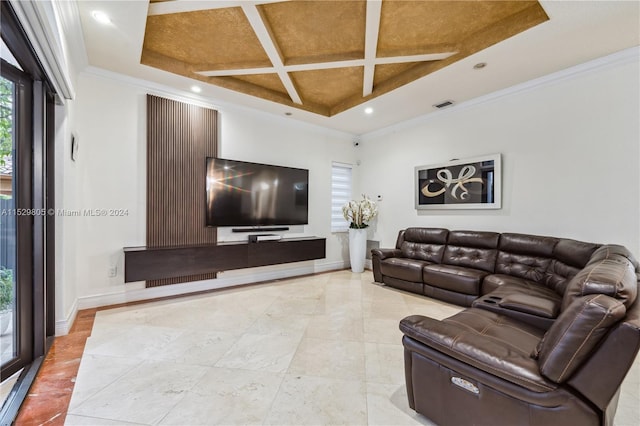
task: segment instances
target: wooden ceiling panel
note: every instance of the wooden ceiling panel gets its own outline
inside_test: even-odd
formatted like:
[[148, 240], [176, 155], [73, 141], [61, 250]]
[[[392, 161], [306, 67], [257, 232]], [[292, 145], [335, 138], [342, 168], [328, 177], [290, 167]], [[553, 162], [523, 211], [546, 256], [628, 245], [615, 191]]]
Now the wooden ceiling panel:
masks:
[[363, 67], [348, 67], [346, 68], [340, 68], [321, 70], [304, 71], [291, 73], [292, 78], [301, 96], [303, 102], [308, 102], [325, 106], [329, 108], [354, 95], [362, 92], [363, 80]]
[[377, 86], [383, 82], [396, 77], [407, 70], [415, 66], [421, 62], [410, 62], [408, 63], [382, 64], [376, 66], [374, 74], [374, 87]]
[[235, 76], [234, 78], [238, 80], [242, 81], [271, 90], [277, 92], [285, 94], [287, 93], [286, 89], [277, 74], [273, 73], [274, 74], [264, 74], [242, 75]]
[[261, 13], [270, 29], [283, 57], [285, 65], [355, 59], [360, 59], [364, 58], [366, 0], [357, 1], [298, 1], [271, 3], [259, 6]]
[[325, 1], [321, 0], [256, 3], [228, 0], [221, 6], [212, 2], [209, 10], [202, 3], [183, 1], [178, 13], [155, 11], [149, 13], [141, 59], [141, 63], [249, 95], [323, 115], [332, 116], [446, 67], [453, 63], [550, 19], [537, 1], [429, 1], [384, 0], [367, 9], [366, 0]]
[[405, 54], [414, 54], [419, 51], [441, 45], [455, 45], [475, 33], [510, 16], [537, 4], [537, 1], [407, 1], [385, 0], [382, 4], [378, 45], [378, 56], [389, 56]]
[[272, 66], [270, 61], [248, 21], [240, 7], [228, 8], [182, 13], [148, 16], [143, 49], [158, 53], [192, 65], [201, 64], [212, 64], [218, 67], [227, 68], [244, 68], [260, 66]]

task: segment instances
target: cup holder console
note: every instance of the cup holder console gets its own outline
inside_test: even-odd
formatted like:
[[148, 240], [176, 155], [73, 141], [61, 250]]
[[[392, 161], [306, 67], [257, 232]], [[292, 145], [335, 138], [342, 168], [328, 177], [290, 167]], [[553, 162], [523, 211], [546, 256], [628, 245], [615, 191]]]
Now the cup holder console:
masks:
[[502, 297], [494, 296], [487, 296], [482, 299], [481, 300], [482, 303], [486, 303], [495, 305], [499, 303], [502, 299]]

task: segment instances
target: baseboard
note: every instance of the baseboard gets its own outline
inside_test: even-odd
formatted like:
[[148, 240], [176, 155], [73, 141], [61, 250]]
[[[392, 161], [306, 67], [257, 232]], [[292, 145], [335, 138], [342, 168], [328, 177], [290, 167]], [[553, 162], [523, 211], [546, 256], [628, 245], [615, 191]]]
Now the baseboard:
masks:
[[74, 302], [65, 319], [61, 320], [57, 320], [55, 323], [55, 335], [60, 336], [67, 335], [69, 332], [74, 322], [79, 308], [78, 309], [79, 302], [77, 298]]
[[[96, 294], [77, 298], [77, 310], [87, 309], [138, 301], [155, 299], [165, 297], [176, 296], [205, 291], [226, 288], [246, 284], [268, 281], [343, 269], [349, 266], [344, 261], [335, 261], [333, 262], [311, 263], [300, 266], [282, 268], [275, 270], [262, 270], [258, 268], [241, 273], [227, 276], [222, 272], [217, 279], [148, 288], [143, 288], [124, 292]], [[62, 331], [62, 324], [67, 321], [60, 321]], [[58, 321], [55, 326], [57, 331]]]

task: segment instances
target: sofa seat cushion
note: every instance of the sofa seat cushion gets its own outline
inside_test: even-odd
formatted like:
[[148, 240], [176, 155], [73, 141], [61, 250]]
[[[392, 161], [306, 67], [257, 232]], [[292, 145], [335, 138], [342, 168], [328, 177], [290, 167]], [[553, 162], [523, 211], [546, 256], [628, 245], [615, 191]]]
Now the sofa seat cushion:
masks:
[[421, 260], [405, 258], [388, 258], [380, 261], [380, 268], [383, 275], [407, 281], [422, 283], [422, 272], [424, 267], [431, 264], [431, 262]]
[[441, 321], [418, 315], [406, 317], [400, 323], [400, 330], [407, 336], [469, 365], [535, 392], [547, 392], [557, 388], [557, 385], [541, 376], [537, 361], [530, 356], [543, 336], [543, 331], [495, 313], [474, 308], [470, 308], [453, 316]]
[[444, 289], [460, 293], [471, 295], [480, 295], [480, 285], [483, 280], [488, 274], [488, 272], [461, 266], [438, 264], [433, 264], [425, 267], [423, 271], [422, 278], [425, 284]]

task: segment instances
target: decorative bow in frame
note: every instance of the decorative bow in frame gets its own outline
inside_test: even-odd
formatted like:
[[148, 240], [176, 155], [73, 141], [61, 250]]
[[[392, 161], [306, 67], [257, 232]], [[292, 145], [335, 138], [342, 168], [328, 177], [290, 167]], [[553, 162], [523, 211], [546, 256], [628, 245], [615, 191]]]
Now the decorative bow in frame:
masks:
[[486, 156], [452, 161], [445, 163], [415, 167], [415, 206], [417, 210], [440, 209], [501, 209], [501, 154], [495, 154]]

